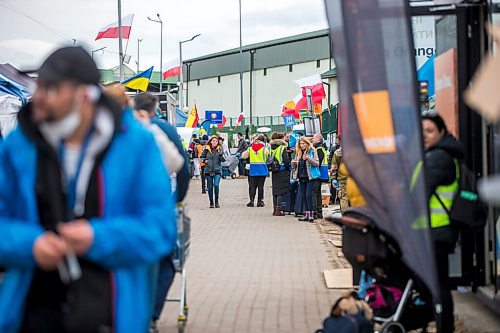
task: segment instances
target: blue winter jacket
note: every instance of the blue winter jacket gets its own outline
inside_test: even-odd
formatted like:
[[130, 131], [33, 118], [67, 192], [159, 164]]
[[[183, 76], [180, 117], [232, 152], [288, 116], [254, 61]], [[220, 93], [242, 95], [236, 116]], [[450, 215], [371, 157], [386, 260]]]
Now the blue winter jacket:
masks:
[[[113, 331], [117, 333], [136, 333], [147, 332], [151, 316], [152, 292], [152, 267], [161, 257], [172, 251], [176, 240], [176, 227], [173, 202], [170, 192], [169, 178], [153, 136], [140, 124], [125, 112], [120, 121], [122, 125], [117, 131], [101, 165], [104, 182], [103, 188], [105, 203], [103, 217], [90, 220], [94, 233], [94, 241], [86, 256], [89, 261], [97, 263], [110, 271], [112, 275]], [[37, 167], [37, 149], [19, 126], [0, 145], [0, 265], [7, 269], [0, 287], [0, 333], [16, 333], [21, 323], [24, 305], [35, 266], [32, 250], [35, 239], [45, 231], [39, 224], [35, 186]]]

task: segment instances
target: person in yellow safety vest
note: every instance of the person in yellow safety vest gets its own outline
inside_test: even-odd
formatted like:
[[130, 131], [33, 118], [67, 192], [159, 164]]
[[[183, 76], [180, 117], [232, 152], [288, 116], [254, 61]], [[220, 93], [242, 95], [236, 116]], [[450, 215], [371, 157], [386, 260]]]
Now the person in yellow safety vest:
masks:
[[313, 217], [323, 219], [322, 200], [321, 187], [323, 183], [328, 183], [329, 181], [328, 153], [324, 145], [322, 133], [316, 133], [313, 137], [313, 146], [316, 150], [318, 157], [320, 165], [320, 178], [314, 179], [313, 194]]
[[257, 207], [264, 207], [264, 186], [266, 178], [269, 174], [266, 162], [269, 155], [269, 151], [264, 144], [265, 139], [263, 135], [254, 136], [254, 142], [242, 155], [242, 159], [250, 159], [249, 182], [249, 194], [250, 200], [246, 207], [254, 207], [255, 196], [258, 188], [258, 194]]
[[458, 236], [458, 231], [452, 224], [446, 210], [450, 209], [453, 203], [453, 198], [459, 187], [459, 177], [460, 173], [459, 162], [464, 156], [464, 151], [462, 146], [453, 136], [449, 134], [446, 125], [441, 117], [435, 111], [427, 111], [422, 116], [422, 123], [424, 147], [425, 148], [424, 163], [426, 182], [426, 191], [429, 199], [430, 223], [434, 245], [442, 306], [442, 311], [438, 325], [438, 331], [443, 333], [454, 332], [453, 302], [448, 273], [448, 255], [453, 252]]

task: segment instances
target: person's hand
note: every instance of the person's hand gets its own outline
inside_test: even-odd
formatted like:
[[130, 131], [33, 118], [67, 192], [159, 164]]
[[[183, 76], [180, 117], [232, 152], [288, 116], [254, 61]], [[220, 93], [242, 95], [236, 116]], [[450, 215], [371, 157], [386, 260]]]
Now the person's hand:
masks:
[[339, 185], [338, 180], [334, 179], [333, 181], [332, 179], [332, 186], [336, 189], [338, 190], [339, 189]]
[[84, 255], [92, 245], [94, 238], [94, 233], [93, 229], [89, 223], [87, 219], [80, 219], [65, 223], [61, 223], [58, 227], [58, 231], [67, 243], [70, 249], [74, 251], [78, 255]]
[[309, 158], [310, 157], [306, 154], [303, 154], [303, 160], [307, 161]]
[[51, 271], [56, 269], [58, 265], [63, 259], [68, 250], [68, 246], [64, 239], [52, 232], [48, 231], [43, 234], [36, 239], [32, 249], [35, 261], [40, 268], [47, 271]]

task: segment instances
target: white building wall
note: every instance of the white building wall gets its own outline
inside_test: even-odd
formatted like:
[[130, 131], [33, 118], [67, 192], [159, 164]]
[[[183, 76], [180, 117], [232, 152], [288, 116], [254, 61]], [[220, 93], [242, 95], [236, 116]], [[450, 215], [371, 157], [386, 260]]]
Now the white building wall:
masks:
[[[301, 93], [301, 89], [292, 81], [312, 75], [324, 73], [330, 69], [329, 59], [321, 59], [319, 69], [315, 61], [297, 64], [293, 64], [291, 73], [288, 65], [279, 67], [267, 68], [267, 75], [264, 77], [264, 70], [260, 69], [253, 72], [253, 96], [252, 117], [273, 116], [279, 116], [281, 112], [281, 106]], [[201, 119], [205, 110], [223, 110], [226, 117], [237, 117], [240, 112], [240, 88], [239, 73], [220, 77], [220, 84], [217, 77], [200, 80], [199, 87], [196, 80], [187, 82], [188, 96], [189, 100], [187, 105], [192, 106], [196, 102]], [[250, 103], [250, 87], [249, 72], [245, 72], [243, 92], [245, 117], [249, 117]], [[331, 104], [336, 104], [338, 100], [337, 86], [336, 79], [330, 79], [331, 88], [330, 99]], [[322, 106], [327, 107], [327, 99]]]

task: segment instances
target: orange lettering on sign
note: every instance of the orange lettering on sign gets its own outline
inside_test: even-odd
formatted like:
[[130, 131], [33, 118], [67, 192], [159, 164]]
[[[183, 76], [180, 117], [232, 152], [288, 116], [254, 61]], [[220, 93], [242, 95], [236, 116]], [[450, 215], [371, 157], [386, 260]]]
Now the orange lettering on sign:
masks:
[[392, 153], [396, 151], [393, 122], [392, 118], [389, 94], [387, 90], [379, 90], [381, 91], [362, 92], [353, 94], [353, 103], [365, 149], [369, 154]]

